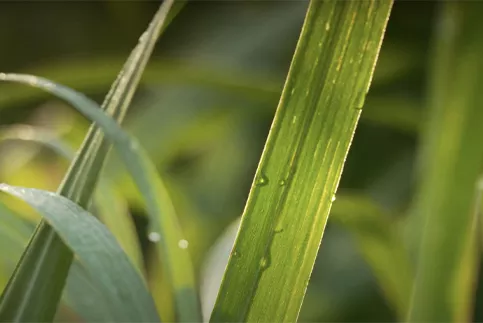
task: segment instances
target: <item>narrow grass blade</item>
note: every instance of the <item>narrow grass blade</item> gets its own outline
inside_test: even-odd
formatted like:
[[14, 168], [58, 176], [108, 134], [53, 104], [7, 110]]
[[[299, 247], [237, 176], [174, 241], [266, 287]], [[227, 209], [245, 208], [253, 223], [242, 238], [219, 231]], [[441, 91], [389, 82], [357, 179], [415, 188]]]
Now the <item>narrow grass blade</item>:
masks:
[[29, 237], [33, 231], [29, 224], [18, 216], [11, 210], [2, 203], [0, 201], [0, 244], [2, 251], [0, 254], [0, 262], [4, 265], [8, 266], [9, 270], [14, 267], [27, 243]]
[[471, 321], [474, 295], [474, 281], [476, 273], [475, 258], [476, 252], [472, 251], [476, 213], [474, 209], [478, 178], [483, 166], [483, 146], [481, 141], [483, 137], [483, 93], [480, 89], [483, 85], [483, 62], [480, 58], [483, 54], [483, 24], [479, 13], [483, 10], [483, 2], [443, 2], [437, 27], [434, 53], [429, 57], [433, 63], [429, 96], [429, 121], [423, 137], [419, 188], [411, 230], [412, 240], [420, 244], [417, 264], [416, 279], [411, 306], [407, 319], [411, 322], [456, 322]]
[[[114, 83], [103, 104], [102, 108], [116, 120], [121, 123], [124, 118], [148, 61], [174, 0], [167, 0], [162, 4], [145, 33], [140, 38], [138, 46], [134, 49]], [[83, 144], [83, 148], [85, 147], [87, 158], [83, 158], [83, 163], [79, 163], [79, 168], [74, 172], [77, 174], [75, 187], [83, 187], [77, 191], [78, 196], [74, 195], [74, 199], [78, 201], [81, 206], [87, 203], [90, 199], [91, 192], [96, 183], [99, 174], [110, 146], [103, 138], [103, 133], [93, 124]], [[82, 184], [79, 185], [79, 180]]]
[[101, 178], [94, 194], [94, 206], [98, 217], [109, 229], [117, 239], [125, 252], [136, 267], [143, 271], [144, 266], [142, 253], [134, 221], [128, 211], [128, 206], [113, 186], [113, 182], [105, 179]]
[[1, 184], [0, 190], [22, 199], [38, 211], [58, 233], [61, 238], [66, 244], [79, 258], [81, 263], [89, 273], [96, 285], [109, 302], [105, 304], [113, 311], [115, 322], [159, 322], [159, 318], [153, 301], [140, 274], [131, 263], [109, 230], [94, 217], [70, 200], [54, 193], [40, 190], [17, 187]]
[[8, 126], [0, 129], [0, 142], [9, 141], [19, 141], [32, 142], [46, 147], [50, 149], [59, 155], [71, 159], [74, 157], [74, 151], [67, 145], [59, 140], [56, 140], [52, 133], [34, 126], [19, 124]]
[[28, 236], [33, 232], [27, 222], [23, 220], [19, 217], [11, 210], [2, 203], [0, 203], [0, 231], [4, 231], [5, 234], [17, 237], [19, 239], [24, 236]]
[[[94, 193], [94, 205], [96, 209], [95, 213], [102, 222], [106, 225], [116, 238], [130, 259], [139, 269], [143, 269], [143, 261], [139, 242], [134, 223], [130, 215], [127, 211], [127, 207], [118, 194], [112, 187], [112, 183], [104, 177], [100, 177], [98, 186]], [[25, 125], [14, 125], [0, 131], [0, 141], [9, 140], [24, 141], [31, 142], [48, 147], [57, 154], [71, 160], [75, 157], [74, 151], [67, 144], [56, 138], [50, 133], [37, 127]]]
[[[20, 322], [37, 321], [52, 321], [69, 271], [73, 255], [53, 230], [46, 222], [42, 221], [37, 228], [20, 260], [18, 265], [0, 299], [0, 320]], [[121, 121], [125, 114], [134, 92], [163, 25], [173, 0], [165, 0], [161, 6], [146, 32], [140, 39], [139, 44], [134, 50], [106, 98], [104, 106], [107, 112], [113, 114], [116, 119]], [[84, 206], [88, 203], [109, 147], [103, 139], [101, 134], [94, 125], [90, 130], [80, 150], [58, 190], [60, 194]]]
[[338, 195], [331, 211], [330, 218], [332, 222], [337, 224], [348, 230], [353, 237], [356, 245], [365, 260], [371, 268], [388, 302], [395, 310], [401, 320], [405, 317], [409, 302], [414, 278], [413, 267], [411, 263], [399, 228], [386, 213], [366, 197], [355, 194]]
[[192, 266], [188, 250], [182, 246], [184, 238], [177, 220], [176, 213], [168, 192], [155, 167], [137, 141], [122, 130], [118, 124], [101, 109], [96, 103], [80, 93], [42, 78], [28, 75], [12, 74], [0, 74], [0, 80], [16, 82], [36, 87], [49, 92], [68, 102], [103, 130], [106, 136], [112, 143], [128, 169], [144, 199], [150, 220], [150, 238], [158, 243], [162, 259], [165, 261], [167, 275], [172, 284], [175, 295], [177, 312], [180, 321], [185, 322], [199, 321], [201, 317]]
[[342, 170], [370, 82], [391, 7], [392, 1], [317, 1], [311, 1], [274, 121], [251, 189], [238, 234], [211, 318], [212, 322], [269, 321], [296, 321], [304, 296]]
[[[201, 86], [219, 90], [226, 93], [239, 94], [245, 97], [262, 100], [275, 100], [280, 93], [281, 85], [278, 80], [256, 75], [247, 75], [242, 71], [233, 70], [228, 74], [224, 71], [191, 62], [187, 60], [160, 58], [153, 58], [143, 76], [143, 80], [149, 83], [164, 84], [185, 84]], [[108, 57], [101, 57], [53, 62], [29, 71], [36, 75], [43, 75], [60, 83], [68, 85], [84, 93], [91, 93], [101, 88], [107, 88], [112, 82], [112, 76], [118, 72], [117, 66], [121, 66], [124, 61], [124, 57], [110, 56]], [[5, 112], [21, 105], [26, 105], [32, 102], [37, 102], [45, 98], [45, 93], [15, 87], [5, 86], [5, 95], [0, 96], [0, 111]]]

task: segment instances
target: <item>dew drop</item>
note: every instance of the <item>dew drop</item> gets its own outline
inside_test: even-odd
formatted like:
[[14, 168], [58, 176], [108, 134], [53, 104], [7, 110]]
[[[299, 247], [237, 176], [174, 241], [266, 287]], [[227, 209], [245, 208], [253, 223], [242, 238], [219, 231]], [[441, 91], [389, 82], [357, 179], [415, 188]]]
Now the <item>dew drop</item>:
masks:
[[327, 22], [325, 25], [325, 29], [326, 31], [330, 30], [330, 24]]
[[333, 195], [331, 200], [332, 202], [336, 201], [336, 195]]
[[187, 249], [189, 245], [189, 242], [187, 240], [183, 239], [181, 239], [180, 241], [179, 239], [178, 246], [179, 248], [183, 249]]
[[363, 95], [359, 95], [361, 96], [357, 99], [356, 110], [362, 110], [363, 107], [365, 102], [365, 96]]
[[268, 178], [262, 174], [261, 174], [259, 175], [258, 175], [255, 181], [255, 184], [258, 186], [263, 186], [268, 184]]
[[260, 261], [260, 266], [262, 269], [266, 269], [268, 265], [268, 262], [266, 257], [263, 257]]
[[285, 179], [281, 179], [279, 182], [280, 187], [281, 186], [285, 186], [286, 184], [286, 180]]
[[150, 232], [148, 235], [148, 240], [155, 243], [160, 241], [161, 237], [159, 233], [157, 232]]

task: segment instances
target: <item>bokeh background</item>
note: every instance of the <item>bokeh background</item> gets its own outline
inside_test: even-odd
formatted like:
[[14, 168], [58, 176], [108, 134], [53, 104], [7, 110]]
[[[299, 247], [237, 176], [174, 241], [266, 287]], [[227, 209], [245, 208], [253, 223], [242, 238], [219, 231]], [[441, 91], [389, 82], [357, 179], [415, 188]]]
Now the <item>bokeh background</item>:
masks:
[[[224, 259], [229, 250], [278, 101], [303, 21], [308, 1], [196, 1], [188, 4], [171, 23], [159, 41], [124, 125], [149, 152], [172, 193], [198, 274], [204, 305], [207, 309], [216, 295], [216, 283], [224, 268]], [[369, 198], [399, 221], [410, 207], [415, 183], [419, 130], [425, 122], [424, 114], [430, 45], [437, 2], [414, 2], [396, 1], [389, 23], [371, 88], [342, 177], [339, 193], [357, 194]], [[100, 102], [158, 6], [156, 1], [80, 1], [70, 2], [42, 1], [1, 2], [0, 6], [0, 72], [22, 72], [46, 77], [85, 93]], [[329, 220], [328, 225], [300, 316], [300, 321], [362, 322], [396, 321], [395, 311], [385, 298], [371, 268], [364, 259], [350, 230]], [[0, 84], [0, 128], [3, 132], [20, 131], [18, 136], [29, 135], [29, 129], [18, 125], [31, 125], [59, 138], [71, 147], [78, 147], [89, 125], [79, 114], [62, 102], [39, 91], [18, 85]], [[2, 140], [0, 144], [0, 182], [55, 191], [67, 168], [68, 162], [48, 149], [32, 143]], [[125, 207], [134, 218], [155, 298], [166, 318], [172, 315], [169, 298], [162, 288], [162, 271], [153, 264], [152, 242], [147, 239], [144, 211], [133, 185], [114, 153], [106, 166]], [[32, 224], [40, 218], [21, 203], [2, 196], [2, 200], [10, 210]], [[3, 286], [20, 253], [12, 251], [1, 265], [0, 282]], [[73, 317], [70, 311], [61, 309], [60, 320]], [[9, 245], [0, 245], [0, 252], [6, 255]], [[8, 234], [8, 227], [3, 225], [3, 234]]]

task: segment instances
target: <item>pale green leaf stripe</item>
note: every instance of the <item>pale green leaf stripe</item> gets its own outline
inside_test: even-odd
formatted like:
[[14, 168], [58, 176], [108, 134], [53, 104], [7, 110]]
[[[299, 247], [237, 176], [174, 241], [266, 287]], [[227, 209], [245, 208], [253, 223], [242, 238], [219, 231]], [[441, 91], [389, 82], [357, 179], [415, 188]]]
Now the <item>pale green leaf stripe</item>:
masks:
[[[123, 202], [111, 186], [112, 184], [109, 180], [104, 177], [100, 177], [98, 185], [94, 193], [95, 205], [97, 209], [96, 215], [109, 229], [113, 233], [128, 256], [138, 269], [143, 269], [143, 262], [139, 242], [134, 223], [127, 211], [127, 206], [123, 206]], [[42, 145], [49, 148], [59, 155], [71, 160], [74, 158], [74, 151], [68, 145], [57, 138], [50, 133], [37, 127], [25, 125], [14, 125], [0, 130], [0, 141], [9, 140], [15, 140], [31, 142]]]
[[105, 132], [106, 136], [110, 139], [131, 174], [145, 201], [148, 214], [150, 218], [150, 227], [152, 231], [158, 234], [161, 256], [164, 261], [168, 275], [174, 289], [177, 311], [180, 321], [187, 322], [199, 321], [201, 317], [195, 283], [193, 269], [188, 250], [179, 247], [180, 243], [184, 238], [177, 220], [175, 210], [166, 188], [158, 174], [156, 169], [136, 140], [123, 131], [116, 122], [102, 111], [96, 103], [80, 93], [42, 78], [28, 75], [12, 74], [0, 74], [0, 80], [10, 81], [22, 83], [43, 89], [65, 100], [87, 117], [95, 122]]
[[80, 261], [90, 273], [91, 279], [95, 282], [97, 287], [109, 301], [108, 306], [116, 310], [112, 312], [116, 322], [160, 322], [154, 303], [140, 274], [130, 262], [124, 252], [108, 229], [93, 216], [68, 199], [57, 194], [41, 190], [11, 186], [4, 184], [0, 184], [0, 190], [22, 199], [39, 212], [57, 232], [65, 244], [78, 256]]
[[296, 321], [319, 247], [334, 195], [337, 189], [342, 170], [372, 75], [392, 3], [388, 0], [359, 1], [315, 0], [310, 2], [309, 8], [275, 118], [251, 190], [236, 240], [211, 319], [214, 322], [292, 322]]
[[411, 322], [471, 322], [474, 309], [475, 280], [478, 274], [478, 253], [474, 245], [476, 218], [475, 204], [477, 193], [478, 178], [482, 170], [483, 160], [483, 90], [483, 39], [482, 2], [443, 2], [436, 31], [434, 52], [428, 57], [433, 65], [430, 82], [428, 123], [422, 142], [423, 147], [417, 199], [411, 225], [411, 240], [416, 242], [412, 247], [419, 247], [415, 285], [407, 320]]
[[368, 198], [357, 194], [349, 194], [345, 193], [337, 196], [330, 214], [330, 220], [340, 225], [353, 236], [356, 246], [360, 251], [364, 259], [371, 268], [390, 305], [395, 309], [400, 319], [404, 319], [409, 303], [414, 276], [412, 264], [407, 253], [403, 238], [394, 220], [372, 201]]

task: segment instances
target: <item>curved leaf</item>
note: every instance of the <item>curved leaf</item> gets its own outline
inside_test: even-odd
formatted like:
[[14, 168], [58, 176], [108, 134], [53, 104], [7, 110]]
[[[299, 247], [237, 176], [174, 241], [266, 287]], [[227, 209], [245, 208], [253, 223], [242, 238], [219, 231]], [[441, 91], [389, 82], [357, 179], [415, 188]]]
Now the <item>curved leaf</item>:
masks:
[[80, 262], [89, 273], [98, 288], [109, 302], [105, 305], [110, 308], [115, 320], [119, 322], [125, 321], [140, 322], [158, 322], [159, 318], [153, 301], [140, 274], [131, 263], [114, 237], [104, 225], [86, 211], [68, 199], [57, 194], [36, 189], [23, 188], [0, 184], [0, 190], [22, 199], [38, 211], [56, 231], [64, 242], [79, 258]]
[[[82, 266], [76, 258], [73, 263], [69, 272], [63, 297], [66, 305], [71, 308], [84, 319], [89, 322], [114, 322], [114, 317], [106, 303], [105, 297], [100, 293], [97, 287], [93, 283], [88, 272]], [[0, 203], [0, 245], [4, 251], [0, 253], [0, 262], [6, 273], [10, 273], [14, 268], [17, 261], [28, 242], [28, 240], [34, 229], [34, 225], [26, 222], [19, 216]]]

